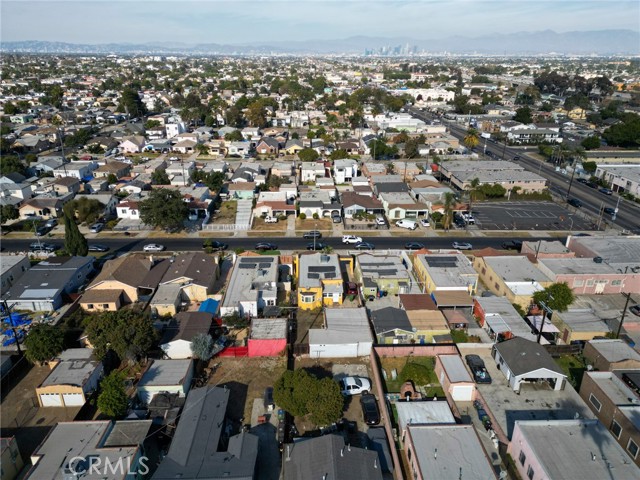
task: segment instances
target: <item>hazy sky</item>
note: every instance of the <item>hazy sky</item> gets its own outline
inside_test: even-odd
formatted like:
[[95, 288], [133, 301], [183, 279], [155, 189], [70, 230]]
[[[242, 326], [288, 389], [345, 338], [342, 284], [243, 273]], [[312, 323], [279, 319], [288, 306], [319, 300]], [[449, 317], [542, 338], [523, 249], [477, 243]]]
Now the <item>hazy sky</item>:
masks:
[[223, 1], [211, 0], [189, 1], [162, 0], [148, 1], [79, 0], [73, 1], [52, 1], [2, 0], [0, 4], [1, 22], [0, 41], [42, 40], [78, 43], [143, 42], [222, 43], [232, 44], [319, 39], [340, 39], [358, 35], [383, 37], [406, 36], [418, 39], [427, 39], [458, 35], [475, 37], [493, 33], [509, 33], [550, 29], [559, 32], [582, 30], [623, 29], [640, 30], [640, 1], [538, 0], [487, 1], [483, 0], [361, 1], [340, 0], [252, 1]]

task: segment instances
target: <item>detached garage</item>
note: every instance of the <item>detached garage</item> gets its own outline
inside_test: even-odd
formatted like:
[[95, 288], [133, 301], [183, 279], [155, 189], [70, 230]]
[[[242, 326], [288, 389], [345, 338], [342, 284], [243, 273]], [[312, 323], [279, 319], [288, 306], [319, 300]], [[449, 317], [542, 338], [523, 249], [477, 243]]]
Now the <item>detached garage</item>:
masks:
[[38, 388], [36, 388], [36, 394], [41, 407], [80, 407], [84, 405], [89, 397], [97, 388], [104, 371], [102, 363], [92, 359], [92, 349], [79, 348], [67, 350], [61, 354], [59, 358], [50, 363], [52, 371]]
[[372, 348], [373, 338], [365, 308], [324, 308], [325, 328], [309, 330], [310, 358], [356, 357], [369, 356]]
[[152, 364], [144, 374], [137, 386], [137, 393], [140, 401], [148, 405], [155, 395], [162, 392], [178, 394], [181, 397], [185, 397], [190, 388], [193, 375], [193, 362], [190, 360], [154, 360]]
[[455, 401], [471, 401], [475, 399], [476, 386], [471, 376], [465, 367], [461, 358], [459, 355], [438, 355], [436, 358], [435, 371], [443, 388], [451, 397]]
[[287, 344], [287, 334], [288, 326], [287, 319], [282, 318], [268, 319], [263, 318], [259, 319], [253, 318], [251, 324], [251, 328], [247, 344], [249, 357], [259, 357], [280, 356], [285, 349]]

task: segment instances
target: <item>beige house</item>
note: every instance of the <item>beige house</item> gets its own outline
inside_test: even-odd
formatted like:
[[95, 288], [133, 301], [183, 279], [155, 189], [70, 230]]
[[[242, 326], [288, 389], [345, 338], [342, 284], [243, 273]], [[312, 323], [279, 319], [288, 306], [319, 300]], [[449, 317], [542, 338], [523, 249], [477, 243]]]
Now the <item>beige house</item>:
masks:
[[201, 302], [207, 299], [211, 291], [213, 284], [219, 275], [218, 262], [218, 257], [197, 252], [192, 252], [183, 254], [177, 256], [171, 263], [159, 285], [180, 285], [182, 294], [192, 302]]

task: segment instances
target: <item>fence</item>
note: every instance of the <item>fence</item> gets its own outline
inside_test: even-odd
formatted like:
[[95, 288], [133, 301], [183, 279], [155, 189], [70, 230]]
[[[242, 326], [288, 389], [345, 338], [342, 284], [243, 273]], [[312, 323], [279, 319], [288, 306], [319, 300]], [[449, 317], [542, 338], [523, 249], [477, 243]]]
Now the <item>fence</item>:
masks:
[[581, 353], [583, 346], [580, 344], [571, 344], [569, 345], [545, 345], [544, 347], [547, 351], [552, 357], [559, 357], [563, 355], [577, 355]]
[[249, 230], [251, 226], [250, 224], [207, 224], [202, 226], [202, 231], [232, 231]]
[[294, 344], [290, 345], [292, 355], [296, 357], [299, 357], [303, 355], [308, 355], [310, 352], [310, 348], [309, 344]]
[[248, 347], [244, 346], [240, 346], [238, 347], [228, 347], [217, 354], [217, 357], [248, 357]]

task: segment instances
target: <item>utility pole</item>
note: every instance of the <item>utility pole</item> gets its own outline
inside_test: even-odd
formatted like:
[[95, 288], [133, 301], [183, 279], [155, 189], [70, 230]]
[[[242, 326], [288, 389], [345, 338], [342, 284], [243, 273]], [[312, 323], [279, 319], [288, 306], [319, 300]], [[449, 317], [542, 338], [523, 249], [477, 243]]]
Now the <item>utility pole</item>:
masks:
[[631, 297], [631, 293], [630, 292], [628, 293], [623, 293], [624, 296], [626, 296], [625, 306], [624, 307], [619, 325], [616, 334], [616, 339], [619, 338], [620, 334], [626, 314], [628, 305]]
[[569, 184], [566, 197], [567, 201], [569, 200], [570, 190], [571, 192], [572, 185], [574, 178], [576, 168], [575, 167], [575, 161], [574, 164], [572, 166], [572, 173]]
[[[552, 313], [553, 315], [553, 311], [550, 307], [549, 308], [545, 302], [540, 301], [539, 304], [542, 308], [543, 310], [543, 314], [540, 327], [538, 331], [537, 342], [539, 345], [540, 343], [542, 334], [545, 322], [546, 317], [546, 313], [549, 313], [549, 318], [550, 320]], [[550, 294], [548, 298], [549, 299], [553, 299], [553, 298]]]

